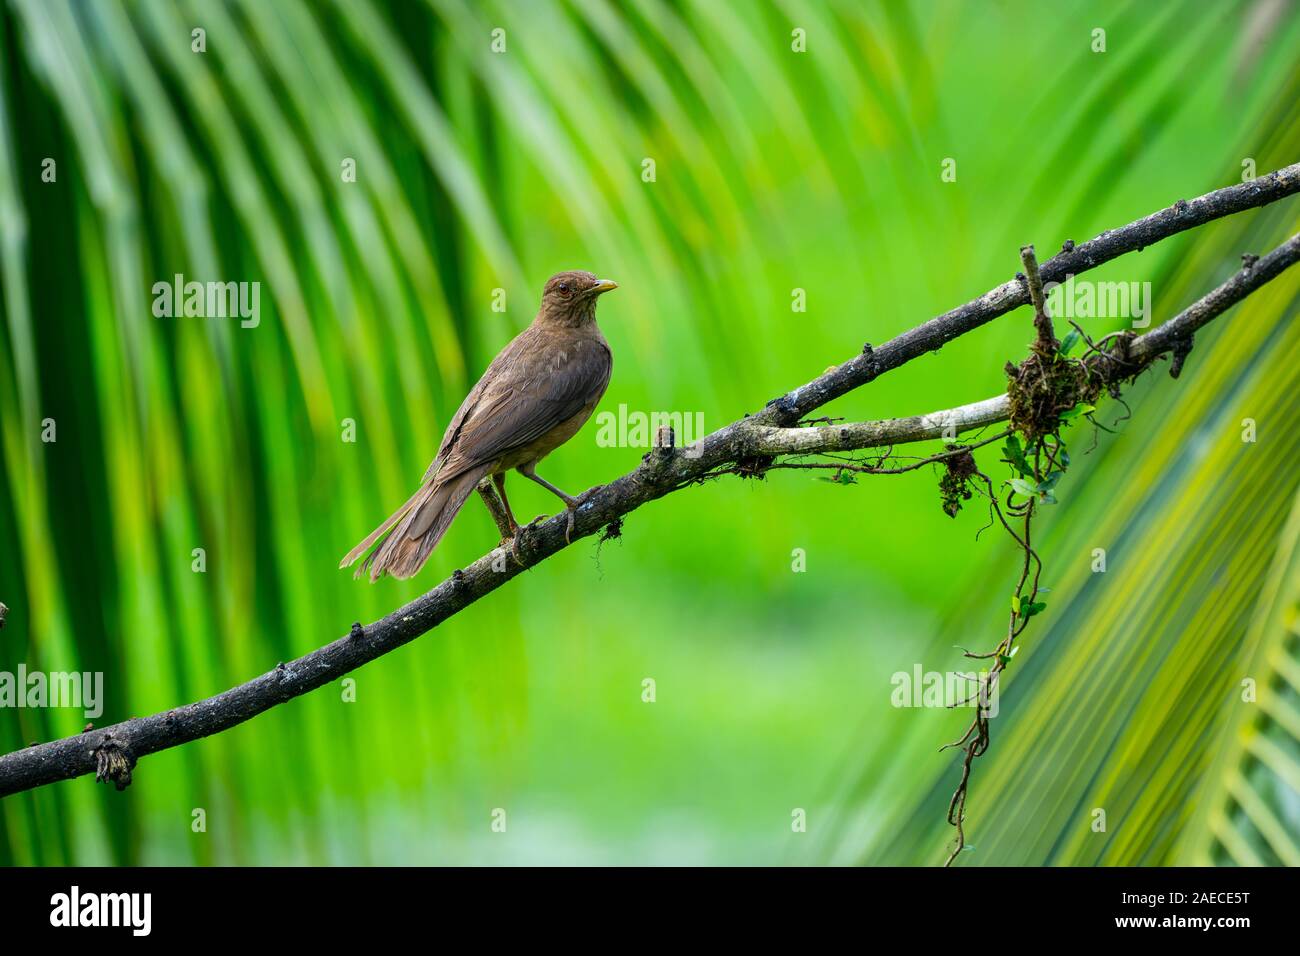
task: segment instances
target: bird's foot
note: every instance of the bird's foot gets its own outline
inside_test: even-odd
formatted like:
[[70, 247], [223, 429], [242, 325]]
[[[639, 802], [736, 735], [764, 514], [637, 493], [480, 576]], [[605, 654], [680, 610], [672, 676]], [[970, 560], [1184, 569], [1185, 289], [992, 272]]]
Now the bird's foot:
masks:
[[519, 558], [517, 547], [518, 538], [521, 529], [517, 522], [514, 520], [513, 515], [508, 515], [506, 519], [507, 523], [506, 532], [500, 539], [498, 543], [498, 548], [508, 549], [519, 563]]
[[523, 540], [538, 524], [547, 519], [550, 515], [543, 514], [537, 516], [527, 524], [522, 526], [514, 523], [512, 534], [508, 537], [500, 540], [498, 547], [508, 547], [512, 556], [521, 567], [525, 566], [520, 553], [520, 546]]
[[507, 529], [508, 533], [501, 537], [498, 543], [498, 547], [506, 547], [511, 546], [512, 542], [516, 539], [521, 529], [521, 527], [511, 518]]
[[599, 490], [600, 485], [586, 490], [576, 497], [565, 499], [567, 515], [566, 530], [566, 543], [572, 544], [571, 535], [575, 527], [576, 514], [579, 508], [584, 504]]
[[522, 567], [524, 564], [519, 552], [519, 545], [522, 528], [516, 525], [514, 531], [511, 535], [501, 538], [498, 543], [498, 547], [507, 550], [518, 564]]

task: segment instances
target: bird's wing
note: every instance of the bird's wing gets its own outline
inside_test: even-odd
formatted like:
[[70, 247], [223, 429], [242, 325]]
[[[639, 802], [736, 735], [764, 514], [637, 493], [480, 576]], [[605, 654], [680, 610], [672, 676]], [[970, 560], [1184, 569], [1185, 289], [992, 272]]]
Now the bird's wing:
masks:
[[469, 468], [492, 462], [509, 452], [530, 444], [579, 413], [584, 407], [600, 399], [608, 384], [613, 361], [607, 346], [600, 340], [584, 339], [544, 347], [518, 356], [516, 361], [504, 363], [499, 375], [485, 373], [478, 401], [465, 414], [447, 448], [440, 472], [449, 478]]
[[489, 404], [494, 403], [493, 385], [505, 378], [505, 371], [515, 360], [515, 356], [520, 350], [520, 337], [516, 337], [494, 358], [453, 416], [446, 429], [438, 451], [422, 479], [422, 484], [428, 482], [442, 467], [458, 440], [466, 421], [476, 414], [486, 397]]

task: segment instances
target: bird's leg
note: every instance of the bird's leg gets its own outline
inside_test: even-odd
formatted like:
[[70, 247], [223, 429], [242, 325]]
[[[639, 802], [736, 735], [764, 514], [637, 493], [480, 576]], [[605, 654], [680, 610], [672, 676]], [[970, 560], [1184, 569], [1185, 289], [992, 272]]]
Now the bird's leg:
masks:
[[512, 555], [518, 564], [524, 564], [518, 550], [521, 528], [514, 516], [509, 504], [505, 489], [505, 473], [499, 473], [493, 476], [493, 480], [508, 522], [507, 528], [502, 530], [504, 537], [500, 543], [503, 547], [508, 541]]
[[521, 466], [518, 471], [526, 477], [534, 481], [550, 491], [564, 501], [567, 513], [566, 536], [566, 542], [571, 543], [571, 534], [574, 528], [576, 510], [581, 503], [583, 499], [571, 496], [535, 473], [533, 465]]
[[514, 516], [509, 503], [505, 488], [505, 473], [499, 473], [493, 476], [493, 480], [505, 511], [510, 531], [512, 538], [518, 531], [520, 526]]

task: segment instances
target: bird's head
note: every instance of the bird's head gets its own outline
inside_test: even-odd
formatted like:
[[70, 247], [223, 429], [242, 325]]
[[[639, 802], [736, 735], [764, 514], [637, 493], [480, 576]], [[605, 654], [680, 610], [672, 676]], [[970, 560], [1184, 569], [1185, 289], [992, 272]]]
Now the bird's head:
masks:
[[594, 320], [597, 299], [600, 295], [617, 287], [617, 283], [611, 280], [599, 278], [590, 272], [582, 271], [568, 271], [556, 274], [549, 279], [544, 287], [539, 318], [544, 321], [575, 326]]

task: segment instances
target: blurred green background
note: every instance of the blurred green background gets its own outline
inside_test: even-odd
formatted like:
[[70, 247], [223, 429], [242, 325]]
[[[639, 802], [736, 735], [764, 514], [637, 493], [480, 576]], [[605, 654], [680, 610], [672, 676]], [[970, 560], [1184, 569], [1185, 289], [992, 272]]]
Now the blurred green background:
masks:
[[[545, 278], [578, 267], [621, 282], [598, 315], [617, 361], [601, 410], [701, 412], [710, 431], [851, 356], [1012, 277], [1022, 242], [1049, 252], [1172, 203], [1300, 159], [1300, 8], [1286, 0], [1228, 3], [851, 2], [327, 0], [1, 0], [0, 5], [0, 597], [12, 610], [0, 638], [0, 669], [103, 671], [106, 724], [207, 696], [298, 656], [418, 595], [497, 541], [487, 512], [472, 501], [417, 580], [364, 585], [336, 568], [341, 555], [411, 493], [462, 396], [498, 349], [531, 319]], [[893, 673], [965, 669], [956, 645], [991, 648], [1004, 626], [1017, 555], [974, 505], [950, 521], [926, 470], [840, 488], [795, 471], [707, 484], [636, 511], [615, 543], [581, 542], [415, 642], [355, 673], [355, 702], [334, 684], [219, 736], [144, 759], [124, 794], [83, 778], [0, 800], [0, 861], [7, 864], [542, 863], [941, 863], [959, 755], [937, 749], [964, 729], [965, 713], [892, 707]], [[1111, 435], [1076, 428], [1074, 466], [1036, 534], [1051, 593], [1007, 676], [990, 753], [976, 763], [963, 864], [1300, 863], [1300, 722], [1297, 295], [1293, 271], [1202, 334], [1178, 383], [1157, 370], [1128, 393], [1134, 416]], [[924, 412], [994, 395], [1032, 335], [1022, 310], [835, 402], [826, 411], [855, 420]], [[1298, 228], [1294, 200], [1204, 227], [1113, 263], [1088, 278], [1152, 282], [1158, 323]], [[153, 316], [151, 286], [178, 273], [197, 281], [260, 281], [262, 322]], [[546, 477], [573, 492], [629, 471], [643, 449], [597, 447], [595, 422], [547, 461]], [[80, 710], [0, 710], [0, 752], [80, 731]], [[546, 492], [514, 478], [511, 497], [521, 518], [555, 508]], [[1003, 478], [992, 447], [980, 464]], [[1121, 320], [1084, 322], [1098, 336]]]

